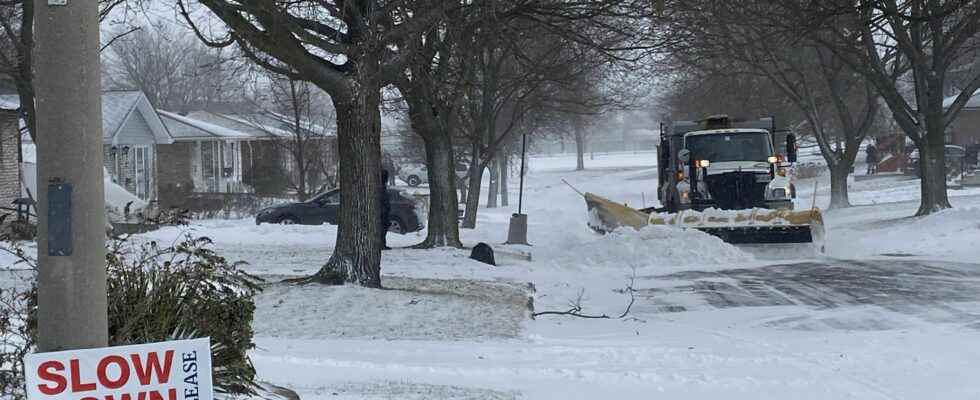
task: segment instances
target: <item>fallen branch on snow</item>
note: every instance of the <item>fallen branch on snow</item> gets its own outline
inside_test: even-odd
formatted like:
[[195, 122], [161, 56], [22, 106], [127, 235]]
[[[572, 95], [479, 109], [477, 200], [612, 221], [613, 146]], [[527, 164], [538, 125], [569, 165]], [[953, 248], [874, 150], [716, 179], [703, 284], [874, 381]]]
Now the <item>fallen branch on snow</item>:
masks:
[[[606, 314], [595, 315], [582, 313], [583, 309], [581, 304], [585, 292], [584, 288], [580, 290], [576, 299], [569, 303], [570, 308], [565, 311], [545, 311], [532, 314], [532, 318], [549, 315], [561, 315], [589, 319], [612, 319], [614, 318]], [[635, 266], [632, 272], [629, 284], [623, 290], [624, 293], [629, 295], [629, 302], [624, 311], [614, 319], [622, 319], [628, 316], [635, 301], [635, 291], [634, 286], [636, 274]]]

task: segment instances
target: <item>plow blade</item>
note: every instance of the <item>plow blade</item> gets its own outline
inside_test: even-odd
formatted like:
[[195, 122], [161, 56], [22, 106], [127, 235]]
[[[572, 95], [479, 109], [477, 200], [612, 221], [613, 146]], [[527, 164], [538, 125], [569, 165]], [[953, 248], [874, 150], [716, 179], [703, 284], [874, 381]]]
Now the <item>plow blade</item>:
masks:
[[650, 214], [643, 212], [590, 193], [585, 193], [584, 196], [587, 204], [589, 215], [589, 227], [600, 233], [606, 233], [611, 232], [620, 227], [631, 227], [638, 230], [649, 224]]
[[822, 215], [818, 209], [800, 211], [760, 209], [742, 210], [708, 210], [701, 212], [689, 210], [671, 214], [661, 213], [649, 214], [587, 192], [585, 198], [589, 212], [589, 226], [594, 230], [601, 233], [610, 232], [620, 227], [629, 227], [640, 229], [647, 225], [666, 225], [699, 230], [720, 238], [726, 242], [734, 244], [789, 244], [822, 242], [824, 234]]
[[793, 243], [810, 243], [814, 242], [814, 237], [811, 226], [797, 226], [767, 226], [745, 227], [706, 227], [694, 228], [709, 234], [720, 238], [727, 243], [736, 244], [770, 244]]

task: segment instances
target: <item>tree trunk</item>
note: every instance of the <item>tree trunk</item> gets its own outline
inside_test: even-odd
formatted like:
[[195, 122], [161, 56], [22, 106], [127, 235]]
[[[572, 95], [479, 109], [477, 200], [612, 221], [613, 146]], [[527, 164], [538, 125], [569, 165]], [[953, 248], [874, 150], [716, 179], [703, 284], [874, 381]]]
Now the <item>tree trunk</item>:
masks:
[[380, 91], [369, 91], [371, 86], [365, 85], [361, 90], [368, 91], [344, 100], [334, 97], [338, 132], [339, 178], [342, 193], [338, 221], [338, 230], [334, 252], [329, 260], [312, 279], [322, 283], [336, 283], [340, 280], [374, 288], [381, 288], [380, 271], [381, 252], [380, 195], [381, 182], [380, 169]]
[[490, 170], [487, 204], [487, 208], [496, 208], [498, 207], [499, 177], [499, 158], [495, 158], [491, 161], [489, 170]]
[[458, 204], [452, 140], [451, 134], [444, 129], [431, 126], [429, 132], [423, 136], [426, 152], [426, 162], [430, 195], [428, 217], [428, 232], [425, 241], [415, 247], [426, 248], [447, 246], [456, 247], [462, 247], [459, 237], [459, 229], [457, 214]]
[[507, 207], [509, 204], [508, 177], [509, 173], [509, 165], [510, 155], [504, 153], [499, 156], [499, 172], [500, 192], [501, 206]]
[[919, 151], [920, 155], [919, 162], [919, 168], [921, 179], [920, 189], [921, 193], [920, 207], [915, 215], [927, 215], [943, 209], [951, 208], [947, 194], [945, 158], [945, 147], [943, 135], [934, 135], [930, 134], [927, 140], [920, 141]]
[[831, 174], [831, 192], [830, 209], [846, 208], [851, 206], [849, 200], [848, 185], [847, 180], [850, 173], [851, 164], [844, 162], [838, 162], [829, 166]]
[[457, 182], [457, 187], [459, 191], [459, 201], [462, 203], [466, 203], [468, 198], [467, 194], [468, 184], [468, 180], [463, 178], [458, 178], [456, 184]]
[[472, 229], [476, 228], [476, 219], [479, 206], [479, 199], [481, 188], [481, 183], [485, 165], [481, 164], [479, 152], [474, 149], [470, 164], [466, 204], [464, 219], [462, 226], [463, 228]]
[[576, 167], [576, 171], [581, 171], [585, 170], [584, 160], [585, 146], [585, 136], [583, 123], [579, 117], [575, 117], [573, 124], [574, 135], [576, 147], [576, 159], [577, 163]]

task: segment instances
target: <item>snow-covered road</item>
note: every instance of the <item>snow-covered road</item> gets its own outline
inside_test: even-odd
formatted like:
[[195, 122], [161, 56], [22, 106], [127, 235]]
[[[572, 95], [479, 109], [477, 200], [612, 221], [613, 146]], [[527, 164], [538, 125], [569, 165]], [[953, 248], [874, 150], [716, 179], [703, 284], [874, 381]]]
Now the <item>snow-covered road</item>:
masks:
[[[297, 390], [303, 399], [588, 399], [613, 398], [756, 399], [970, 399], [980, 397], [980, 383], [972, 377], [980, 363], [980, 296], [980, 189], [953, 192], [955, 209], [924, 218], [909, 218], [915, 212], [915, 182], [888, 179], [855, 182], [851, 200], [862, 206], [825, 213], [828, 235], [826, 254], [749, 252], [700, 233], [652, 230], [599, 237], [587, 229], [584, 201], [562, 182], [632, 205], [653, 205], [656, 169], [649, 153], [598, 156], [587, 171], [571, 172], [570, 157], [532, 158], [524, 205], [530, 219], [529, 240], [534, 246], [508, 249], [533, 252], [533, 262], [501, 255], [495, 269], [468, 259], [466, 251], [397, 249], [384, 253], [383, 270], [387, 283], [432, 281], [449, 288], [459, 282], [489, 282], [478, 297], [413, 289], [377, 292], [352, 287], [272, 287], [258, 300], [256, 331], [258, 348], [251, 354], [262, 379]], [[314, 273], [331, 253], [335, 227], [255, 226], [251, 220], [196, 221], [190, 229], [213, 238], [218, 249], [228, 257], [248, 261], [250, 271], [271, 277]], [[564, 310], [578, 297], [584, 313], [619, 315], [630, 301], [623, 289], [632, 282], [637, 300], [627, 318], [590, 320], [548, 315], [531, 321], [510, 288], [531, 287], [535, 311]], [[461, 232], [467, 246], [486, 241], [502, 251], [512, 207], [481, 211], [477, 229]], [[407, 246], [422, 240], [422, 233], [388, 237], [394, 246]], [[800, 182], [800, 203], [810, 206], [814, 181]], [[171, 241], [181, 230], [170, 227], [144, 236]], [[824, 179], [818, 186], [817, 205], [827, 204]], [[516, 198], [516, 178], [510, 196]]]

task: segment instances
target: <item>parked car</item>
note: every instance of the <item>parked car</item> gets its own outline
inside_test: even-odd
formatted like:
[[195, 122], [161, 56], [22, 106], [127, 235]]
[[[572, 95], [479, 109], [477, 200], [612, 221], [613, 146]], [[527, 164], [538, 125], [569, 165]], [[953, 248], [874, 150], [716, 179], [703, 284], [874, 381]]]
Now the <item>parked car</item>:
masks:
[[[415, 163], [411, 164], [408, 164], [401, 167], [398, 177], [410, 186], [415, 187], [428, 183], [428, 174], [425, 164], [420, 164]], [[458, 179], [466, 176], [468, 172], [468, 166], [463, 163], [455, 163], [455, 173]]]
[[[945, 145], [946, 172], [949, 179], [964, 173], [964, 161], [967, 153], [964, 147], [953, 145]], [[918, 176], [919, 172], [919, 152], [917, 149], [910, 152], [908, 156], [905, 168], [905, 174]]]
[[[255, 216], [256, 225], [266, 223], [315, 225], [328, 224], [337, 224], [339, 212], [341, 194], [340, 189], [335, 189], [316, 196], [307, 201], [282, 204], [263, 209]], [[391, 206], [389, 231], [404, 234], [421, 230], [424, 226], [416, 211], [416, 203], [410, 198], [403, 195], [396, 189], [388, 189], [387, 193]]]

